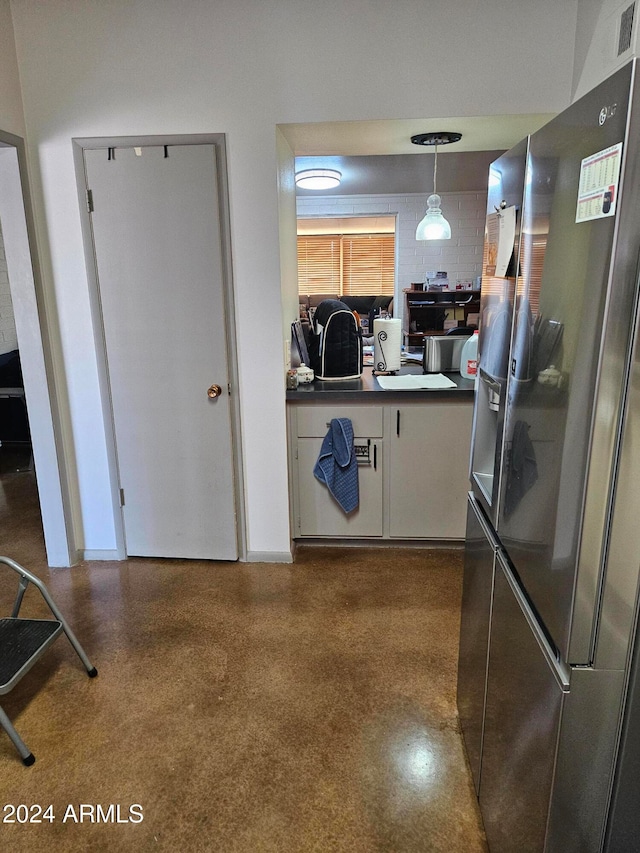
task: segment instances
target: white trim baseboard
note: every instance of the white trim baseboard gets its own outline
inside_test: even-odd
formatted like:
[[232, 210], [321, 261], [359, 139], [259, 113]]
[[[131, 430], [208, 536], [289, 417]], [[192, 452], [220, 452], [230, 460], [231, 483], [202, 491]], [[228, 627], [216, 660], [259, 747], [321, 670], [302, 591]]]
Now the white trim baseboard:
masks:
[[293, 556], [291, 552], [251, 551], [247, 551], [246, 558], [243, 562], [254, 562], [277, 563], [293, 563]]
[[79, 552], [83, 561], [122, 561], [127, 559], [126, 555], [124, 555], [117, 549], [107, 549], [103, 550], [97, 549], [89, 549]]

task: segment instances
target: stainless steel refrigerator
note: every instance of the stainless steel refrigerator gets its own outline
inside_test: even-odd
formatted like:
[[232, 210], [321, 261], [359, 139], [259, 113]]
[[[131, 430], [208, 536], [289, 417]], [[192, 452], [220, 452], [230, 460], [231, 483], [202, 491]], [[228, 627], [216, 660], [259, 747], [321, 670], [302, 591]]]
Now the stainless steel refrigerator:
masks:
[[624, 804], [623, 766], [634, 766], [627, 745], [633, 702], [632, 660], [636, 641], [640, 555], [640, 355], [637, 342], [640, 245], [640, 70], [633, 61], [491, 165], [482, 287], [479, 371], [475, 398], [458, 678], [458, 713], [491, 853], [570, 851], [630, 850], [615, 846], [616, 803]]

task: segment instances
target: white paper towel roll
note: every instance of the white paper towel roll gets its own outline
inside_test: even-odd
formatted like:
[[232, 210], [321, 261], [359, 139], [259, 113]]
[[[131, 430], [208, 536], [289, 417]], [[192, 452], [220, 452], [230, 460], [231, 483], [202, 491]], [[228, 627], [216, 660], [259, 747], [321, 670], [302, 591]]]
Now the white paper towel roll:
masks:
[[374, 370], [380, 372], [389, 372], [399, 370], [401, 366], [401, 320], [390, 318], [376, 319], [373, 324], [374, 336]]

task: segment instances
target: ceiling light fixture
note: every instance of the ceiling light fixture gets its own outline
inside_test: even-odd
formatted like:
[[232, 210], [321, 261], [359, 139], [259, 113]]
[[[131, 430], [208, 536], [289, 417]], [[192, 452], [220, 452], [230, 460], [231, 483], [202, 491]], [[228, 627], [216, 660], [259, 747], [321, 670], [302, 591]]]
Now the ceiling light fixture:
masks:
[[332, 169], [309, 169], [296, 173], [295, 178], [296, 186], [303, 189], [318, 190], [330, 189], [339, 186], [342, 176], [339, 171]]
[[416, 240], [451, 239], [451, 228], [449, 223], [443, 215], [440, 207], [441, 199], [437, 192], [437, 151], [438, 145], [450, 144], [461, 140], [461, 134], [454, 132], [434, 132], [415, 135], [411, 137], [411, 142], [420, 145], [435, 145], [434, 170], [434, 175], [433, 179], [434, 193], [427, 198], [427, 209], [425, 215], [418, 225], [416, 231]]

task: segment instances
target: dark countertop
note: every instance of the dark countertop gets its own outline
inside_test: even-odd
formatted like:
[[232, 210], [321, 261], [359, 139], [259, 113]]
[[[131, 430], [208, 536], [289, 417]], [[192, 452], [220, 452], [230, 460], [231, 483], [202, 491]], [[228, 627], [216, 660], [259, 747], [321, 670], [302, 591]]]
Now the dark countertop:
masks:
[[[366, 366], [361, 378], [349, 380], [315, 380], [311, 383], [298, 386], [298, 390], [286, 390], [286, 402], [304, 402], [338, 400], [354, 402], [361, 399], [375, 397], [381, 402], [401, 399], [407, 401], [415, 399], [421, 401], [450, 399], [473, 400], [474, 382], [461, 377], [458, 372], [444, 374], [456, 383], [456, 387], [442, 390], [402, 390], [386, 391], [382, 389], [373, 373], [373, 368]], [[406, 365], [401, 368], [397, 375], [422, 374], [422, 367], [418, 365]]]

